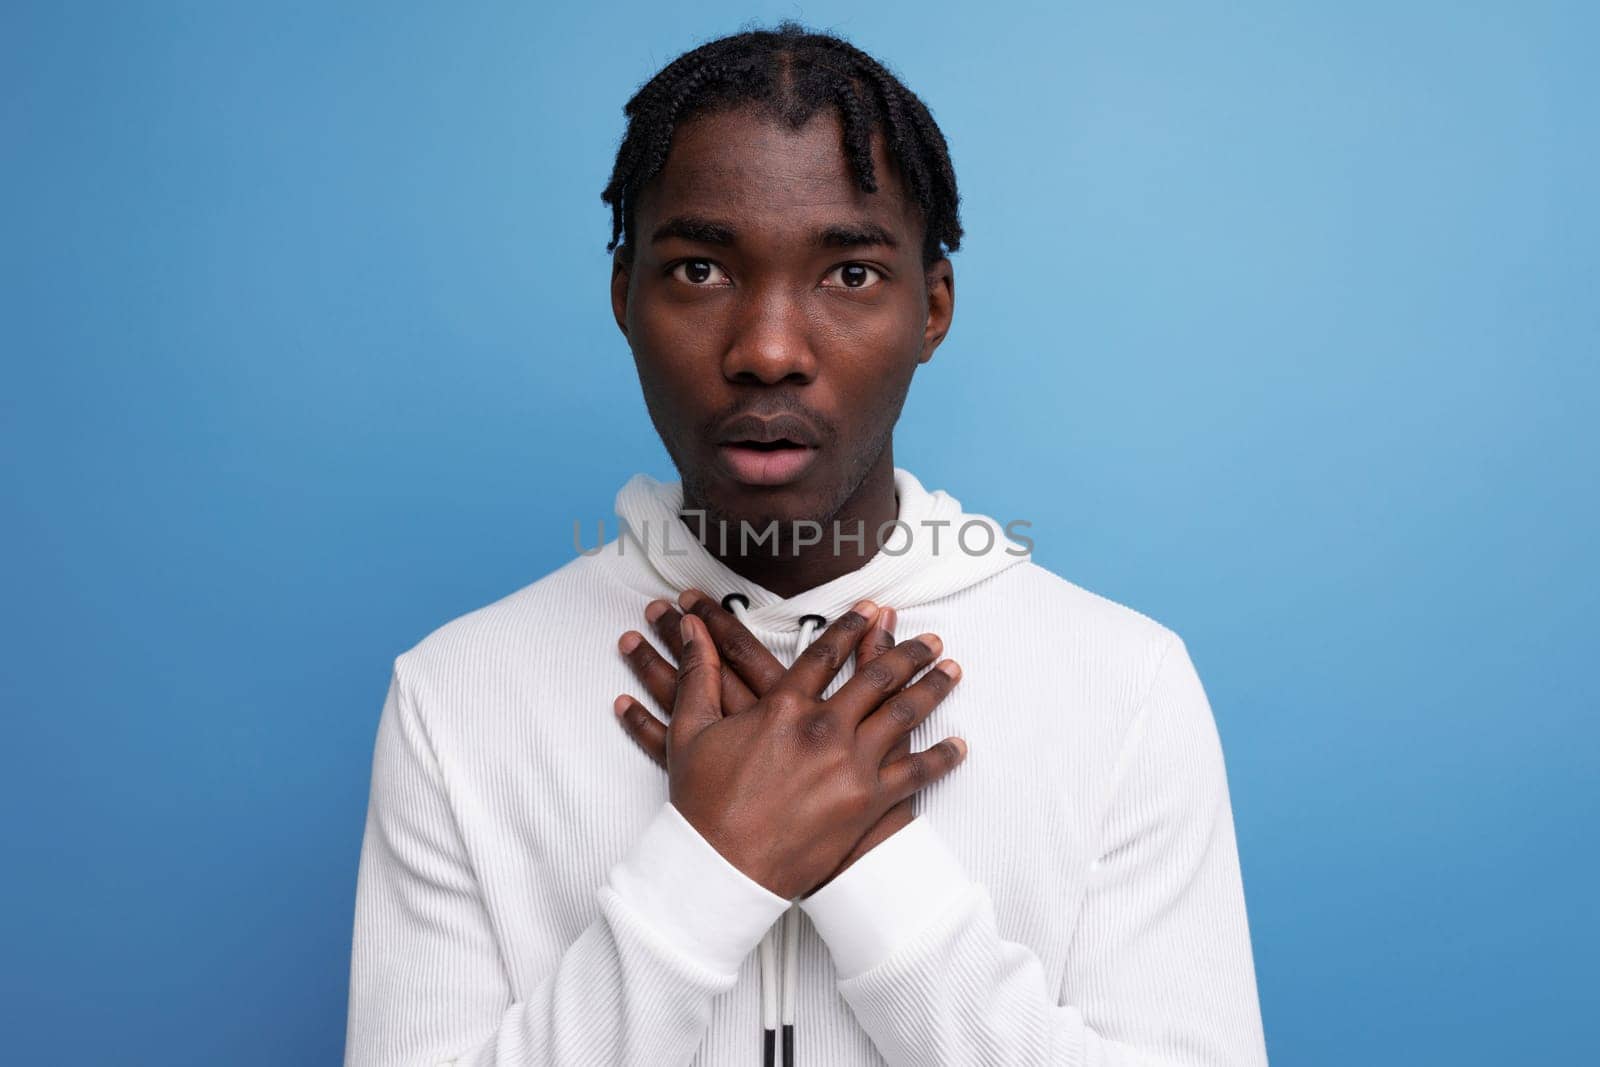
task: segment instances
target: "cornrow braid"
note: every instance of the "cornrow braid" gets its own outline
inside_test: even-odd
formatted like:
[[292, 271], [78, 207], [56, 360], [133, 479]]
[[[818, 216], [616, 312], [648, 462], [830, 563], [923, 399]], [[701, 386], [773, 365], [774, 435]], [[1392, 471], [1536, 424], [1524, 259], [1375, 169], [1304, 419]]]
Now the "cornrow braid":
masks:
[[923, 259], [925, 266], [958, 249], [963, 232], [959, 220], [959, 196], [946, 140], [924, 103], [881, 63], [837, 36], [809, 31], [791, 19], [770, 30], [753, 30], [707, 42], [675, 58], [639, 89], [623, 108], [628, 121], [602, 201], [612, 208], [612, 236], [606, 248], [630, 259], [635, 242], [634, 209], [641, 190], [663, 167], [677, 126], [694, 115], [753, 102], [798, 130], [822, 108], [833, 107], [844, 129], [842, 148], [856, 183], [864, 192], [878, 192], [879, 184], [871, 153], [872, 133], [881, 131], [887, 153], [904, 175], [907, 191], [921, 211], [925, 225]]

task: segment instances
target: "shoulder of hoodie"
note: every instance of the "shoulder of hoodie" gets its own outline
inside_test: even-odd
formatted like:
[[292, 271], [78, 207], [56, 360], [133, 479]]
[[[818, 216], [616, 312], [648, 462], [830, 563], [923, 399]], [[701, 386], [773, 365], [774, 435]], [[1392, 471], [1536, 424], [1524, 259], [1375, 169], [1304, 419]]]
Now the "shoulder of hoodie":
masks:
[[524, 653], [530, 644], [544, 638], [552, 621], [593, 595], [594, 582], [614, 580], [604, 575], [598, 555], [579, 555], [513, 592], [443, 623], [395, 658], [394, 670], [413, 691], [440, 696], [433, 687], [446, 679], [459, 679], [469, 672], [490, 673]]
[[1030, 557], [985, 581], [993, 584], [995, 592], [1028, 604], [1027, 624], [1056, 640], [1075, 645], [1088, 655], [1072, 657], [1093, 663], [1102, 671], [1152, 680], [1166, 658], [1188, 650], [1177, 631], [1128, 605], [1094, 592], [1042, 566]]
[[1091, 591], [1035, 563], [1031, 557], [993, 577], [996, 593], [1027, 605], [1026, 624], [1041, 636], [1040, 654], [1053, 663], [1077, 663], [1094, 681], [1093, 690], [1111, 697], [1092, 718], [1108, 758], [1120, 766], [1128, 749], [1141, 736], [1151, 698], [1163, 673], [1176, 680], [1178, 700], [1162, 702], [1167, 714], [1183, 724], [1178, 733], [1217, 750], [1219, 738], [1214, 715], [1183, 639], [1174, 629], [1131, 607]]

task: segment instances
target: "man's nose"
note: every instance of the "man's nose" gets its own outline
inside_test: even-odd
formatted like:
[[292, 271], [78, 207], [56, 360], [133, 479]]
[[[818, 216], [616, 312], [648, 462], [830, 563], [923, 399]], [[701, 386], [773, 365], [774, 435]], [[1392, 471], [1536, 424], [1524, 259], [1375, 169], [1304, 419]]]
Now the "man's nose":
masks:
[[817, 363], [811, 340], [811, 327], [800, 298], [773, 285], [762, 292], [751, 293], [735, 322], [735, 330], [723, 361], [724, 375], [729, 381], [773, 385], [788, 381], [801, 384], [811, 381], [816, 375]]

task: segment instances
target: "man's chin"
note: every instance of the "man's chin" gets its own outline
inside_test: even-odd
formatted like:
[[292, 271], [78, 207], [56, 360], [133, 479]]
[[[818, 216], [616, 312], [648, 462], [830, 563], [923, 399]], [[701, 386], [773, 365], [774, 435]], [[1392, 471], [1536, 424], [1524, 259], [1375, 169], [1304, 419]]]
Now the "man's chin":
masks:
[[816, 487], [810, 477], [786, 484], [773, 486], [748, 485], [735, 480], [719, 469], [713, 468], [701, 471], [696, 479], [685, 478], [685, 485], [698, 487], [688, 497], [704, 510], [711, 529], [708, 536], [715, 539], [717, 522], [726, 524], [730, 539], [738, 536], [741, 525], [748, 528], [750, 537], [764, 534], [774, 522], [780, 527], [780, 536], [787, 537], [790, 529], [795, 523], [812, 522], [822, 524], [828, 512], [828, 494]]

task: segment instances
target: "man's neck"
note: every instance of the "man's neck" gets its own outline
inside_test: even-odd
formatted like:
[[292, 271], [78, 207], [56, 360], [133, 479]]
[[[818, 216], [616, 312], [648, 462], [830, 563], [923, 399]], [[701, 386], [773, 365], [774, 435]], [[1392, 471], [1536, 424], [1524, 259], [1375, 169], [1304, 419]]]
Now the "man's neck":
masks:
[[[707, 536], [705, 548], [736, 574], [787, 599], [863, 567], [878, 551], [878, 530], [899, 517], [892, 455], [887, 449], [857, 489], [830, 519], [820, 520], [821, 536], [817, 543], [794, 547], [789, 524], [780, 523], [783, 539], [775, 553], [769, 543], [741, 555], [736, 537], [731, 537], [724, 553], [714, 537]], [[696, 525], [685, 519], [685, 524], [698, 534]], [[834, 529], [838, 530], [839, 543], [836, 551]]]

